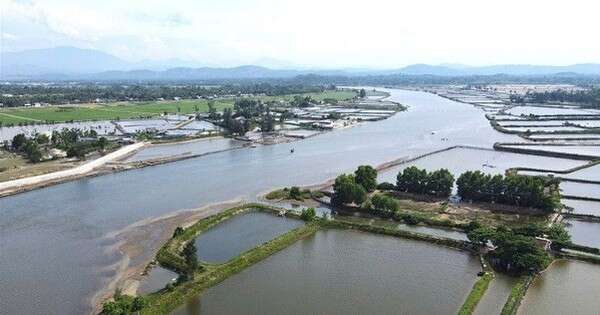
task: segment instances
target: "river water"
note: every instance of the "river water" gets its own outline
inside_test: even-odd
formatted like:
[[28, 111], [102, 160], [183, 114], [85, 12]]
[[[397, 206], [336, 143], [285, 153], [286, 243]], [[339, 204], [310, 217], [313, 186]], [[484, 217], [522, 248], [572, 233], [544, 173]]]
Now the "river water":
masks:
[[199, 297], [195, 297], [173, 314], [179, 315], [222, 314], [455, 314], [469, 292], [481, 267], [477, 258], [465, 252], [421, 242], [344, 230], [326, 230], [296, 243], [280, 252], [209, 289]]
[[518, 137], [499, 133], [490, 127], [481, 110], [430, 94], [411, 91], [389, 90], [392, 100], [408, 105], [409, 109], [386, 120], [363, 124], [353, 128], [334, 131], [298, 142], [229, 151], [174, 163], [92, 178], [87, 178], [0, 199], [0, 278], [4, 287], [11, 290], [0, 290], [0, 314], [82, 314], [90, 311], [89, 299], [113, 277], [122, 257], [114, 250], [115, 240], [107, 236], [138, 221], [167, 214], [176, 210], [196, 208], [206, 204], [239, 198], [252, 199], [259, 193], [278, 187], [320, 183], [341, 173], [351, 171], [361, 164], [378, 164], [401, 157], [411, 157], [438, 149], [458, 144], [491, 147], [494, 142], [514, 142]]

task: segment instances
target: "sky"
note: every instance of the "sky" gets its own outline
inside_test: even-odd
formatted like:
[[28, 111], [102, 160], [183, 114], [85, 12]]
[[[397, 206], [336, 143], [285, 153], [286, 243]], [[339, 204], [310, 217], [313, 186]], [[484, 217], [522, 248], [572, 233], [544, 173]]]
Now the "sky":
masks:
[[502, 1], [438, 0], [398, 1], [371, 0], [367, 1], [341, 0], [172, 0], [168, 1], [148, 0], [0, 0], [0, 51], [13, 51], [60, 46], [72, 46], [102, 50], [129, 61], [181, 59], [201, 65], [224, 66], [259, 63], [282, 66], [333, 68], [395, 68], [417, 63], [437, 64], [452, 63], [475, 65], [508, 64], [530, 64], [563, 65], [578, 63], [600, 63], [600, 48], [598, 16], [600, 2], [578, 0], [562, 1], [506, 0]]

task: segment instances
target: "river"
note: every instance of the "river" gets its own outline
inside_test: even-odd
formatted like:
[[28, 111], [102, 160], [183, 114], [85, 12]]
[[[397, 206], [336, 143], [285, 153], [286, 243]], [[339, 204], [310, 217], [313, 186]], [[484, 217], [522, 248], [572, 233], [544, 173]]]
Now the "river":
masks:
[[90, 298], [111, 280], [123, 258], [115, 248], [115, 240], [109, 235], [139, 221], [168, 214], [181, 209], [192, 209], [208, 204], [237, 198], [252, 199], [259, 193], [278, 187], [320, 183], [341, 173], [351, 171], [361, 164], [375, 165], [401, 157], [410, 157], [454, 145], [473, 145], [491, 148], [494, 142], [515, 142], [516, 136], [498, 133], [490, 127], [481, 110], [427, 93], [397, 90], [385, 90], [391, 93], [390, 99], [409, 106], [408, 110], [385, 120], [327, 133], [297, 142], [229, 151], [163, 165], [79, 180], [0, 199], [0, 278], [6, 290], [0, 291], [0, 314], [79, 314], [91, 311]]

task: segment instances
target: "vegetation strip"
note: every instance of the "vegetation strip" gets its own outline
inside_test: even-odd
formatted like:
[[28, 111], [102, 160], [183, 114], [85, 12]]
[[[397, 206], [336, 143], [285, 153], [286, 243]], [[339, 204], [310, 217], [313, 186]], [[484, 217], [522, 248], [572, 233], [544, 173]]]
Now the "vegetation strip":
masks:
[[529, 275], [527, 276], [522, 276], [519, 280], [513, 287], [509, 296], [501, 312], [501, 315], [515, 315], [520, 305], [522, 300], [525, 295], [528, 288], [531, 284], [534, 278], [533, 276]]
[[490, 283], [494, 278], [493, 273], [487, 272], [477, 280], [462, 306], [457, 313], [460, 315], [469, 315], [473, 313], [480, 300], [481, 300], [487, 290]]

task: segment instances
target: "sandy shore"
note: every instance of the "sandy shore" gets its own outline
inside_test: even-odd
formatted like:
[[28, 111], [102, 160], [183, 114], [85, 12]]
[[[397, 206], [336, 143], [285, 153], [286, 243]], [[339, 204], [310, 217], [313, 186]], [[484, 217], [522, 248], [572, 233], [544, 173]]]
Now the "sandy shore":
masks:
[[143, 273], [147, 266], [153, 261], [158, 250], [171, 236], [177, 226], [186, 227], [201, 219], [220, 212], [226, 209], [242, 204], [242, 200], [232, 200], [226, 202], [208, 205], [195, 209], [180, 210], [160, 217], [143, 220], [128, 226], [121, 230], [105, 235], [106, 239], [115, 240], [115, 245], [108, 251], [116, 251], [122, 256], [121, 260], [110, 268], [116, 270], [115, 276], [108, 280], [104, 286], [95, 295], [91, 297], [89, 302], [92, 308], [91, 314], [97, 314], [101, 309], [102, 303], [111, 297], [117, 288], [121, 288], [124, 294], [135, 295], [140, 282], [143, 278]]

